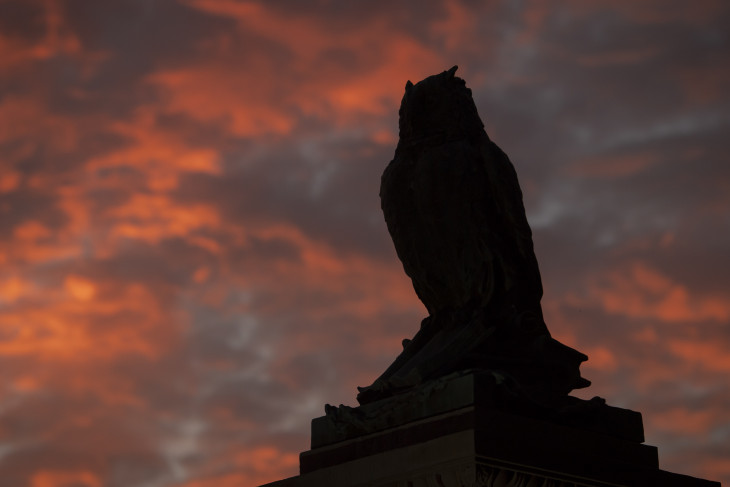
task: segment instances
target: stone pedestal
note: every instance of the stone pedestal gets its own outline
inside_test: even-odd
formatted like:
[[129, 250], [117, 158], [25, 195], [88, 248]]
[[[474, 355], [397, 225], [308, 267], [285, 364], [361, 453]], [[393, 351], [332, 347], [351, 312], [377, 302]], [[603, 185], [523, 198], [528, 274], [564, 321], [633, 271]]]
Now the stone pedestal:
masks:
[[263, 487], [517, 487], [575, 486], [720, 487], [718, 483], [659, 470], [657, 448], [643, 444], [643, 432], [640, 413], [606, 406], [598, 402], [577, 402], [573, 411], [550, 414], [538, 408], [525, 407], [519, 414], [504, 410], [503, 394], [495, 393], [496, 381], [488, 374], [469, 373], [439, 380], [419, 391], [356, 408], [331, 409], [327, 416], [313, 420], [312, 449], [300, 455], [300, 476], [271, 483]]

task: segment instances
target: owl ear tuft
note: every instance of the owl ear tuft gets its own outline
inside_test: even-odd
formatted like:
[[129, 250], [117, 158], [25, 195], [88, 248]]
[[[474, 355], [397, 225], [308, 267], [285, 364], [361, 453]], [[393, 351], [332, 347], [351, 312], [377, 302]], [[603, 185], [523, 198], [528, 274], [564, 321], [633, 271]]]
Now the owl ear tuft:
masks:
[[457, 64], [447, 71], [448, 73], [448, 77], [451, 79], [453, 79], [458, 68]]
[[413, 87], [413, 83], [409, 80], [408, 80], [405, 87], [406, 92], [410, 91]]

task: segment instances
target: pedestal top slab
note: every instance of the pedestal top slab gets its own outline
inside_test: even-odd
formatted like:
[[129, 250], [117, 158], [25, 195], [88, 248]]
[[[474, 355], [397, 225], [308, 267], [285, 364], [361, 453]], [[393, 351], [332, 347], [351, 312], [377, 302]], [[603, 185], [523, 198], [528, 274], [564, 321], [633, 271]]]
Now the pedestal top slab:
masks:
[[537, 419], [637, 443], [644, 442], [643, 424], [640, 412], [608, 406], [600, 397], [589, 401], [567, 396], [559, 407], [550, 408], [531, 402], [510, 389], [506, 383], [500, 383], [499, 375], [486, 371], [465, 371], [432, 381], [412, 391], [354, 408], [343, 406], [337, 407], [327, 406], [327, 415], [313, 420], [311, 443], [313, 449], [404, 425], [468, 407], [473, 407], [480, 411], [501, 411], [516, 416]]

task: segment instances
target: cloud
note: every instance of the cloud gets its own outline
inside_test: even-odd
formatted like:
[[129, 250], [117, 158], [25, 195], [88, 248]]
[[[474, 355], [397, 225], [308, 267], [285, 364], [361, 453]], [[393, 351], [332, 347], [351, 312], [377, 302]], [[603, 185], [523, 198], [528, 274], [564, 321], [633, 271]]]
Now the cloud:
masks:
[[226, 463], [230, 463], [232, 468], [237, 473], [214, 474], [203, 479], [190, 481], [178, 484], [172, 484], [176, 487], [202, 487], [225, 486], [236, 487], [242, 485], [259, 485], [265, 483], [280, 472], [298, 468], [299, 460], [298, 455], [281, 451], [277, 447], [265, 445], [254, 449], [246, 450], [238, 450], [234, 452], [226, 452]]
[[339, 29], [335, 23], [314, 16], [287, 14], [259, 3], [218, 0], [199, 0], [188, 3], [205, 13], [236, 20], [237, 29], [221, 33], [215, 42], [202, 46], [212, 56], [192, 68], [161, 71], [150, 76], [149, 82], [162, 88], [166, 95], [166, 110], [209, 121], [220, 121], [235, 135], [244, 137], [291, 133], [295, 126], [311, 117], [335, 121], [341, 124], [361, 123], [364, 116], [381, 116], [398, 106], [401, 94], [389, 81], [415, 75], [423, 77], [444, 64], [435, 53], [417, 41], [392, 29], [393, 25], [383, 17]]
[[70, 472], [66, 471], [49, 471], [41, 470], [33, 475], [30, 480], [30, 487], [61, 487], [71, 485], [80, 485], [86, 487], [99, 487], [103, 485], [102, 480], [92, 472], [83, 470]]
[[712, 320], [718, 322], [726, 322], [730, 317], [730, 303], [721, 297], [698, 297], [690, 296], [688, 289], [640, 263], [634, 263], [629, 270], [616, 272], [606, 279], [612, 283], [605, 285], [597, 284], [594, 293], [601, 302], [604, 309], [609, 313], [623, 314], [638, 318], [654, 318], [667, 322], [680, 322]]
[[252, 486], [296, 474], [298, 452], [308, 447], [310, 418], [321, 415], [324, 403], [354, 403], [356, 385], [369, 385], [399, 352], [401, 339], [414, 335], [425, 312], [395, 255], [379, 210], [378, 181], [396, 146], [398, 106], [405, 84], [459, 64], [491, 136], [510, 156], [520, 176], [545, 285], [544, 313], [553, 336], [591, 356], [583, 371], [595, 384], [583, 393], [643, 412], [649, 441], [659, 445], [663, 468], [727, 481], [726, 349], [729, 308], [723, 260], [730, 237], [725, 221], [728, 205], [726, 154], [727, 8], [720, 2], [632, 4], [561, 2], [557, 5], [450, 1], [340, 3], [193, 0], [176, 2], [10, 2], [0, 6], [0, 177], [0, 360], [7, 379], [0, 387], [0, 466], [7, 483], [34, 487], [103, 486], [185, 487]]

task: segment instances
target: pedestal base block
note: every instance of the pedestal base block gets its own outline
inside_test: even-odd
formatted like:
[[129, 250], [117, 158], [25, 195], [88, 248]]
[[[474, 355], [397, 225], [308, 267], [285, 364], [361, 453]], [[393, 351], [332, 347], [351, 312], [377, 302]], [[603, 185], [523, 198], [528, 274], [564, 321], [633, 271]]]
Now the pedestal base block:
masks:
[[[494, 402], [481, 400], [479, 378], [461, 376], [449, 384], [440, 384], [430, 407], [424, 402], [416, 402], [411, 420], [396, 426], [380, 417], [371, 427], [367, 425], [367, 411], [348, 410], [346, 416], [360, 417], [364, 422], [354, 428], [343, 428], [331, 415], [313, 420], [313, 449], [300, 454], [300, 475], [261, 487], [556, 487], [560, 486], [667, 487], [721, 487], [718, 483], [659, 470], [657, 448], [642, 443], [640, 414], [612, 407], [598, 414], [615, 419], [626, 418], [631, 426], [618, 434], [610, 434], [598, 427], [587, 429], [541, 418], [514, 414], [496, 408]], [[393, 415], [403, 418], [403, 397], [394, 402]], [[385, 404], [376, 406], [387, 417]], [[358, 436], [356, 431], [372, 431]]]

